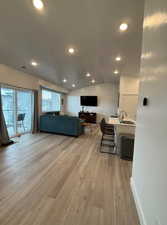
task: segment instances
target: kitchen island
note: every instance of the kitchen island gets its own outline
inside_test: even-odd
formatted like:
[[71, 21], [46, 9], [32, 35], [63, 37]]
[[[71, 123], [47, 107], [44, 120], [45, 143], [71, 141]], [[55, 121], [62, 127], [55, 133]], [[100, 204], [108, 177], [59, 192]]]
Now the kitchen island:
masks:
[[134, 120], [127, 118], [121, 121], [120, 122], [119, 118], [114, 118], [110, 117], [108, 121], [108, 124], [114, 125], [115, 131], [115, 147], [116, 145], [115, 150], [116, 154], [120, 155], [120, 142], [121, 136], [126, 136], [133, 137], [135, 136], [136, 122]]

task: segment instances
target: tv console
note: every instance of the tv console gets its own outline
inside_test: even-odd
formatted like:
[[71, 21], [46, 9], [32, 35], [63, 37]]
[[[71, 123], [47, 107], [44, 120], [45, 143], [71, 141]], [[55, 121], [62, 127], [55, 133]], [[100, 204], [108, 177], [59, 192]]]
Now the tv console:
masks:
[[97, 114], [96, 113], [84, 112], [79, 112], [79, 118], [85, 120], [85, 122], [90, 123], [96, 123]]

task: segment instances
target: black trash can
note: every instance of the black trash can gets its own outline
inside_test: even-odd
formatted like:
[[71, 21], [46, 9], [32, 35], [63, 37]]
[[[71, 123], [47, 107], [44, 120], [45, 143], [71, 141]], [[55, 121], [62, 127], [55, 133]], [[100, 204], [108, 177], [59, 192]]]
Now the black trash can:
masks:
[[120, 138], [120, 158], [126, 160], [128, 160], [132, 161], [133, 160], [134, 148], [134, 135], [122, 135]]

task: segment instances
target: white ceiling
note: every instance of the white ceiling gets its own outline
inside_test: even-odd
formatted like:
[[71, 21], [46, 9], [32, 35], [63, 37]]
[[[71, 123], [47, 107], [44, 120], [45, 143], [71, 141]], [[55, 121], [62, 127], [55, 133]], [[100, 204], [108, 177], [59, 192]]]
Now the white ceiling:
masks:
[[[72, 84], [75, 83], [77, 88], [83, 87], [91, 84], [90, 82], [91, 78], [86, 78], [85, 73], [90, 72], [97, 83], [117, 81], [120, 76], [112, 74], [114, 70], [118, 69], [121, 75], [135, 75], [139, 72], [142, 36], [142, 27], [144, 0], [43, 0], [45, 6], [43, 11], [39, 11], [34, 8], [31, 0], [6, 0], [0, 2], [0, 62], [21, 70], [21, 66], [26, 66], [26, 72], [40, 77], [70, 89], [72, 88]], [[128, 31], [120, 33], [119, 26], [122, 22], [126, 22], [130, 25]], [[66, 51], [71, 45], [77, 49], [77, 53], [73, 56], [69, 56]], [[121, 55], [123, 59], [120, 63], [114, 61], [117, 55]], [[30, 64], [33, 59], [40, 64], [35, 68]], [[67, 83], [63, 84], [61, 80], [67, 78]]]

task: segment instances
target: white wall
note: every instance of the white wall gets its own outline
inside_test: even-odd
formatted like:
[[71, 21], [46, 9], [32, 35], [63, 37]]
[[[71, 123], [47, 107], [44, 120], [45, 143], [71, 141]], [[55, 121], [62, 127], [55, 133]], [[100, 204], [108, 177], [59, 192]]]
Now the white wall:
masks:
[[[137, 116], [137, 123], [135, 147], [135, 153], [133, 167], [132, 184], [133, 190], [142, 224], [149, 225], [167, 225], [167, 46], [166, 42], [167, 38], [167, 4], [166, 0], [146, 0], [145, 11], [145, 16], [143, 42], [143, 49], [140, 90], [139, 105]], [[148, 97], [149, 102], [148, 106], [144, 107], [142, 105], [142, 101], [144, 97]]]
[[102, 117], [104, 117], [108, 118], [111, 114], [113, 114], [117, 113], [118, 107], [118, 84], [112, 83], [108, 83], [104, 84], [100, 84], [83, 88], [81, 89], [75, 90], [69, 93], [67, 97], [67, 113], [71, 115], [78, 116], [78, 112], [81, 111], [82, 107], [80, 105], [80, 96], [89, 96], [93, 95], [94, 96], [98, 96], [98, 107], [85, 107], [85, 111], [96, 112], [98, 115], [98, 120], [99, 122]]
[[14, 69], [8, 66], [1, 64], [0, 65], [0, 83], [2, 83], [14, 86], [19, 87], [30, 89], [39, 89], [40, 85], [60, 92], [66, 93], [69, 92], [65, 89], [50, 82], [45, 81], [37, 77]]
[[[57, 85], [51, 83], [47, 81], [41, 79], [37, 77], [14, 69], [8, 66], [1, 64], [0, 65], [0, 83], [9, 85], [22, 88], [34, 90], [40, 90], [40, 86], [41, 86], [52, 89], [56, 91], [64, 93], [63, 95], [62, 93], [62, 98], [66, 99], [65, 98], [65, 96], [68, 92], [67, 90]], [[62, 112], [66, 111], [65, 110], [64, 107], [66, 106], [62, 106]], [[39, 113], [41, 108], [39, 105]]]
[[131, 76], [121, 76], [120, 79], [120, 94], [119, 105], [119, 109], [127, 112], [129, 118], [136, 120], [136, 116], [138, 100], [139, 86], [139, 77]]

